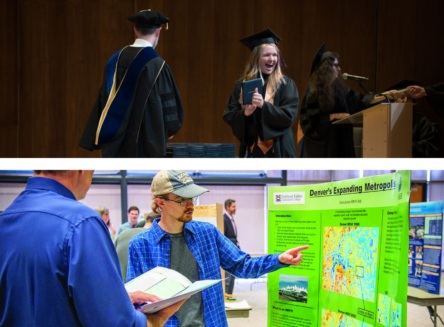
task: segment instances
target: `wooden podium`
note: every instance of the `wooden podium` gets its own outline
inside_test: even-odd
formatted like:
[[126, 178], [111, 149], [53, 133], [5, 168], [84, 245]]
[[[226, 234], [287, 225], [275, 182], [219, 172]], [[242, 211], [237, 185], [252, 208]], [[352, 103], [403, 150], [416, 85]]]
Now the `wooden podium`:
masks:
[[412, 133], [413, 103], [394, 103], [390, 104], [384, 103], [370, 108], [333, 123], [334, 124], [351, 124], [363, 126], [363, 158], [412, 158]]

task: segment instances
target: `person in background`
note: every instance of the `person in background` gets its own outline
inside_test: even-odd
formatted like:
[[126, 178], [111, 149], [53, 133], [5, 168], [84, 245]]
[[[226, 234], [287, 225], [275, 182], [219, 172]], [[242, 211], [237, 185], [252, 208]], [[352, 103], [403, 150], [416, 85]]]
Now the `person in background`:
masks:
[[118, 237], [121, 232], [122, 232], [129, 229], [136, 228], [136, 227], [138, 220], [140, 211], [139, 211], [138, 207], [134, 206], [130, 206], [127, 213], [128, 220], [127, 222], [122, 224], [119, 228], [117, 234]]
[[118, 236], [114, 242], [115, 247], [117, 252], [120, 264], [123, 280], [126, 281], [127, 270], [128, 260], [128, 246], [131, 239], [135, 236], [144, 231], [148, 228], [150, 228], [155, 218], [160, 217], [160, 215], [152, 212], [146, 216], [144, 221], [139, 222], [136, 227], [137, 228], [129, 229], [124, 231]]
[[[293, 139], [292, 127], [296, 119], [299, 101], [298, 91], [294, 81], [283, 74], [281, 68], [286, 66], [278, 46], [280, 39], [274, 32], [268, 29], [239, 40], [252, 51], [250, 59], [240, 80], [236, 81], [233, 91], [229, 98], [222, 118], [232, 129], [233, 133], [240, 142], [239, 157], [265, 158], [270, 157], [297, 157]], [[256, 89], [251, 104], [243, 105], [242, 82], [249, 81], [255, 79], [262, 79], [262, 93]]]
[[[439, 134], [434, 124], [426, 117], [422, 113], [418, 106], [413, 106], [412, 133], [412, 158], [426, 158], [439, 157], [439, 146], [440, 142], [439, 138]], [[415, 100], [408, 90], [412, 88], [416, 88], [416, 86], [411, 86], [418, 83], [410, 80], [404, 80], [388, 88], [391, 90], [398, 90], [398, 93], [394, 94], [397, 103], [414, 103]], [[407, 88], [407, 91], [402, 91]]]
[[[310, 76], [310, 83], [303, 99], [301, 108], [300, 125], [304, 134], [301, 144], [301, 157], [343, 158], [356, 157], [353, 140], [353, 124], [332, 125], [333, 121], [342, 119], [385, 100], [384, 96], [364, 95], [354, 92], [345, 85], [339, 75], [341, 70], [338, 59], [338, 54], [324, 50], [325, 42], [317, 52], [313, 60]], [[388, 94], [394, 91], [388, 91], [383, 94]]]
[[[142, 292], [127, 293], [122, 280], [117, 255], [104, 222], [94, 210], [79, 202], [86, 196], [91, 184], [93, 171], [76, 170], [66, 171], [40, 170], [34, 172], [34, 177], [29, 178], [25, 189], [4, 212], [0, 214], [0, 248], [9, 250], [0, 252], [0, 324], [6, 326], [32, 326], [36, 327], [57, 326], [103, 326], [130, 327], [163, 326], [168, 318], [177, 310], [183, 302], [151, 315], [146, 315], [136, 310], [133, 304], [160, 300], [156, 297]], [[97, 272], [106, 272], [106, 278], [99, 278]]]
[[[231, 199], [226, 199], [224, 205], [226, 213], [224, 215], [224, 235], [236, 246], [240, 249], [240, 245], [237, 239], [237, 228], [234, 220], [234, 216], [236, 212], [236, 204], [235, 200]], [[235, 280], [235, 276], [234, 276], [227, 272], [225, 272], [228, 278], [225, 282], [225, 292], [228, 296], [233, 294]]]
[[109, 216], [109, 209], [102, 206], [97, 206], [97, 207], [93, 209], [98, 213], [107, 226], [110, 233], [112, 239], [114, 239], [116, 234], [116, 228], [111, 224]]
[[[303, 255], [299, 252], [309, 247], [303, 246], [288, 250], [284, 253], [272, 254], [254, 258], [243, 252], [222, 234], [214, 225], [204, 222], [192, 221], [194, 206], [197, 197], [209, 190], [196, 185], [189, 175], [183, 171], [165, 170], [156, 174], [151, 185], [151, 191], [153, 198], [152, 208], [154, 213], [160, 213], [161, 217], [154, 220], [152, 227], [134, 237], [129, 243], [128, 256], [127, 282], [158, 266], [172, 269], [177, 271], [193, 282], [206, 279], [221, 279], [221, 268], [238, 277], [249, 278], [254, 278], [290, 265], [296, 266], [301, 264]], [[195, 327], [227, 327], [222, 285], [219, 283], [191, 297], [185, 304], [168, 322], [168, 326]]]

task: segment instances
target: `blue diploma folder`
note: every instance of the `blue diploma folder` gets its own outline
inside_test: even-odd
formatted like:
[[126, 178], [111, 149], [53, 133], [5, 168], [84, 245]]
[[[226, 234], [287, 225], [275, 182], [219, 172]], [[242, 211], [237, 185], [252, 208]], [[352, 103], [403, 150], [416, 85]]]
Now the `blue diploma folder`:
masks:
[[243, 105], [247, 105], [252, 103], [252, 98], [256, 88], [258, 89], [258, 93], [261, 94], [262, 92], [262, 79], [258, 78], [260, 79], [249, 80], [251, 81], [242, 82], [242, 83]]

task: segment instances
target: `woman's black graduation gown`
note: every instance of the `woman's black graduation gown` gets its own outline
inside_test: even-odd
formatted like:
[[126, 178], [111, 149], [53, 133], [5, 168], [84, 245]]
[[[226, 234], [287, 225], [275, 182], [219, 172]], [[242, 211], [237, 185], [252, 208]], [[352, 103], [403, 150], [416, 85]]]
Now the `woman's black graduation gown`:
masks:
[[[244, 113], [245, 111], [239, 102], [242, 83], [242, 79], [236, 82], [232, 93], [228, 100], [223, 116], [224, 121], [232, 127], [233, 134], [238, 138], [241, 143], [239, 153], [239, 157], [245, 157], [250, 155], [249, 147], [256, 143], [259, 136], [262, 141], [265, 141], [273, 139], [274, 143], [272, 148], [263, 157], [296, 157], [296, 153], [293, 138], [292, 127], [296, 119], [299, 101], [297, 88], [293, 80], [283, 75], [286, 82], [280, 85], [274, 97], [273, 105], [265, 101], [262, 108], [257, 107], [253, 114], [247, 117]], [[262, 95], [265, 100], [265, 95], [267, 83], [263, 87]]]
[[336, 99], [334, 108], [321, 109], [316, 96], [308, 86], [301, 108], [300, 124], [304, 134], [304, 143], [302, 153], [302, 157], [308, 157], [312, 158], [321, 157], [340, 158], [355, 157], [353, 138], [353, 126], [349, 124], [333, 125], [330, 119], [330, 114], [335, 113], [346, 113], [353, 114], [363, 110], [371, 106], [370, 102], [374, 95], [365, 96], [348, 89], [345, 101], [345, 106], [341, 105], [339, 99]]

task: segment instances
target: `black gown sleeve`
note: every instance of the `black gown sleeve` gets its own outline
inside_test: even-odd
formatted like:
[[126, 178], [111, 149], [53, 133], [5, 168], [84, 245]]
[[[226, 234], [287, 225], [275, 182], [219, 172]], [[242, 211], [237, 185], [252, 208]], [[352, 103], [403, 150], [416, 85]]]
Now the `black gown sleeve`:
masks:
[[444, 83], [439, 83], [441, 84], [433, 85], [435, 86], [424, 87], [425, 90], [427, 95], [427, 99], [435, 111], [444, 119]]
[[[143, 145], [143, 149], [144, 156], [155, 157], [166, 157], [166, 146], [167, 138], [177, 133], [182, 126], [184, 117], [184, 110], [179, 91], [176, 85], [171, 71], [166, 62], [157, 80], [152, 89], [148, 99], [147, 105], [144, 111], [141, 133], [138, 140]], [[157, 69], [151, 69], [147, 80], [154, 81], [159, 70]]]
[[347, 103], [349, 110], [348, 114], [353, 114], [359, 112], [372, 106], [373, 105], [369, 103], [373, 99], [374, 95], [370, 94], [371, 95], [363, 95], [354, 91], [350, 89], [348, 89], [347, 97], [346, 98], [348, 103]]
[[277, 92], [279, 92], [279, 103], [273, 104], [265, 101], [262, 108], [255, 109], [262, 111], [262, 122], [261, 120], [264, 141], [279, 137], [285, 133], [289, 128], [291, 129], [296, 119], [298, 110], [299, 100], [298, 91], [293, 80], [287, 78], [287, 84], [282, 83]]
[[106, 86], [107, 88], [106, 68], [103, 78], [103, 83], [98, 95], [97, 99], [91, 113], [79, 143], [79, 146], [91, 151], [102, 148], [100, 145], [95, 145], [95, 139], [98, 126], [101, 115], [107, 101], [107, 93]]
[[257, 134], [256, 130], [254, 126], [254, 122], [253, 115], [245, 116], [245, 110], [239, 102], [240, 95], [242, 82], [240, 80], [236, 82], [232, 92], [228, 99], [226, 107], [223, 114], [223, 119], [232, 129], [232, 131], [235, 136], [243, 145], [250, 146], [254, 143]]
[[372, 106], [370, 103], [374, 95], [363, 95], [348, 88], [345, 100], [345, 107], [340, 105], [338, 100], [334, 109], [331, 111], [320, 109], [316, 95], [310, 90], [310, 85], [307, 89], [306, 94], [303, 100], [301, 108], [300, 124], [303, 131], [304, 135], [309, 137], [313, 140], [322, 141], [327, 137], [332, 121], [330, 121], [330, 113], [348, 113], [351, 115], [361, 111]]
[[184, 110], [179, 91], [174, 80], [173, 75], [169, 66], [165, 62], [165, 67], [163, 68], [163, 72], [162, 77], [159, 82], [159, 89], [164, 87], [166, 91], [161, 93], [160, 96], [162, 102], [164, 121], [164, 125], [167, 137], [174, 135], [179, 131], [183, 124], [184, 116]]
[[319, 106], [316, 95], [311, 91], [309, 86], [303, 99], [301, 107], [300, 124], [304, 135], [314, 140], [323, 140], [327, 137], [328, 131], [330, 124], [330, 113], [322, 110]]
[[413, 128], [412, 151], [412, 157], [415, 158], [439, 157], [439, 141], [437, 137], [436, 130], [430, 120], [423, 116], [415, 115], [413, 117]]

